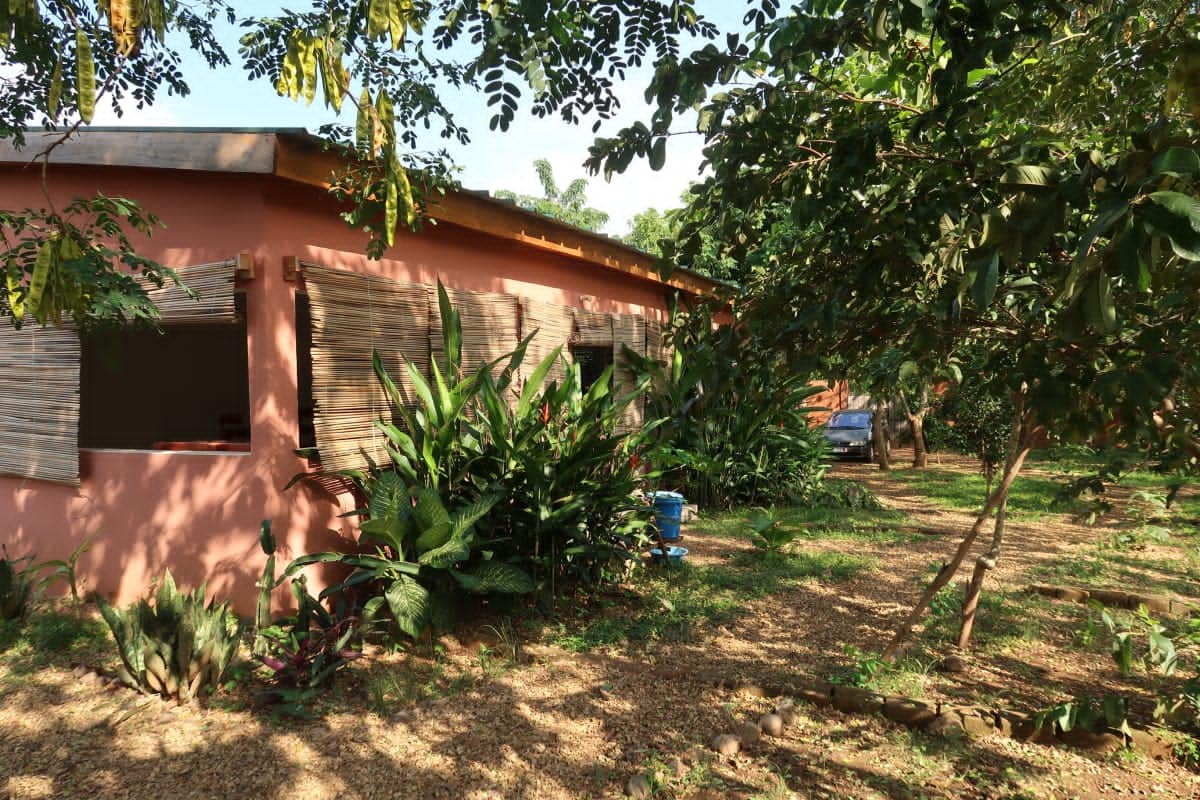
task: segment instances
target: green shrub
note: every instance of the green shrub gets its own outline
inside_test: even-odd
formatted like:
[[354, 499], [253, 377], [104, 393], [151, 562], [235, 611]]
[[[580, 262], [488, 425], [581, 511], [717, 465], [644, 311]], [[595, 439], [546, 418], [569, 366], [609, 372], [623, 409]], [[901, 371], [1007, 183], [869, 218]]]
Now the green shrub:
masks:
[[143, 693], [152, 693], [185, 702], [218, 685], [238, 647], [240, 624], [227, 603], [205, 605], [205, 585], [189, 593], [179, 591], [169, 570], [161, 580], [152, 605], [144, 599], [123, 611], [97, 597], [97, 604], [116, 642], [122, 663], [118, 677], [127, 685]]
[[291, 588], [297, 609], [295, 614], [272, 621], [270, 615], [271, 594], [287, 577], [276, 580], [274, 570], [275, 542], [269, 520], [263, 520], [260, 532], [260, 545], [268, 559], [259, 587], [260, 591], [256, 620], [254, 654], [274, 675], [278, 695], [283, 704], [276, 710], [300, 716], [304, 715], [304, 705], [331, 681], [335, 674], [362, 654], [350, 647], [358, 632], [355, 618], [344, 614], [332, 615], [308, 591], [304, 575], [292, 579]]
[[[517, 395], [514, 385], [529, 340], [507, 355], [468, 374], [462, 369], [460, 319], [439, 284], [446, 370], [434, 362], [428, 380], [410, 363], [407, 371], [420, 402], [409, 409], [377, 356], [376, 374], [390, 401], [391, 419], [376, 423], [387, 439], [390, 464], [340, 474], [353, 480], [367, 502], [361, 510], [363, 542], [376, 548], [374, 555], [318, 554], [295, 561], [289, 571], [320, 561], [338, 561], [356, 570], [337, 590], [366, 585], [377, 591], [369, 610], [379, 610], [386, 603], [403, 634], [415, 637], [428, 623], [443, 620], [455, 594], [524, 593], [539, 588], [555, 593], [563, 582], [597, 582], [620, 572], [646, 538], [651, 509], [634, 498], [638, 482], [633, 443], [617, 431], [627, 405], [638, 401], [646, 382], [624, 397], [613, 395], [609, 371], [584, 392], [578, 368], [556, 351], [535, 367]], [[555, 363], [563, 363], [563, 381], [547, 378]]]
[[285, 577], [315, 563], [338, 563], [353, 570], [345, 580], [326, 590], [322, 595], [340, 594], [362, 585], [376, 592], [364, 605], [364, 618], [371, 622], [385, 606], [401, 633], [417, 639], [428, 625], [445, 630], [452, 615], [454, 589], [484, 595], [492, 593], [521, 594], [534, 590], [530, 576], [517, 565], [499, 560], [475, 538], [474, 525], [496, 505], [497, 496], [485, 497], [453, 512], [448, 511], [436, 492], [425, 487], [406, 487], [397, 472], [381, 471], [369, 482], [370, 500], [367, 511], [369, 518], [361, 525], [362, 541], [376, 547], [373, 554], [329, 552], [302, 556], [289, 564]]
[[708, 508], [810, 502], [827, 469], [827, 446], [819, 429], [808, 425], [809, 401], [820, 389], [811, 385], [806, 375], [793, 371], [776, 349], [761, 345], [743, 326], [714, 326], [711, 311], [702, 307], [680, 318], [668, 337], [674, 346], [672, 357], [665, 365], [635, 356], [631, 359], [639, 372], [648, 378], [655, 389], [648, 396], [648, 423], [645, 444], [661, 484], [681, 491], [691, 501]]

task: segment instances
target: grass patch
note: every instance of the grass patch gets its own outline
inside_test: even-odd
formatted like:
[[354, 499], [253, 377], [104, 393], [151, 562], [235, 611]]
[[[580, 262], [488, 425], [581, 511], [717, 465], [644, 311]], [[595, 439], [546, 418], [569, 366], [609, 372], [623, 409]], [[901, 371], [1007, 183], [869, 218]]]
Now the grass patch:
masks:
[[[1003, 591], [985, 586], [979, 598], [971, 640], [981, 649], [1000, 650], [1009, 645], [1028, 642], [1040, 638], [1043, 631], [1043, 622], [1054, 612], [1051, 601], [1020, 591]], [[941, 644], [954, 639], [960, 627], [964, 594], [962, 584], [951, 584], [934, 596], [921, 640]]]
[[54, 610], [32, 612], [23, 624], [17, 621], [0, 621], [0, 667], [16, 675], [27, 674], [49, 666], [68, 666], [73, 663], [99, 664], [110, 659], [114, 652], [108, 629], [100, 619]]
[[[986, 497], [987, 483], [982, 475], [932, 468], [921, 470], [911, 470], [894, 473], [894, 478], [910, 485], [930, 502], [949, 508], [976, 511], [982, 508]], [[1053, 479], [1023, 474], [1016, 479], [1010, 492], [1008, 508], [1010, 515], [1028, 518], [1053, 513], [1080, 513], [1085, 505], [1077, 501], [1057, 502], [1063, 484]]]
[[[783, 507], [774, 509], [774, 515], [783, 529], [794, 533], [798, 540], [848, 540], [878, 543], [902, 543], [920, 540], [922, 535], [902, 530], [909, 518], [903, 512], [887, 510], [852, 510], [835, 508]], [[688, 524], [689, 532], [721, 537], [747, 540], [752, 537], [747, 521], [754, 512], [750, 510], [708, 514]]]
[[700, 625], [730, 622], [741, 614], [746, 603], [811, 580], [840, 581], [851, 578], [872, 566], [873, 560], [861, 556], [838, 553], [812, 553], [776, 554], [746, 552], [735, 555], [727, 566], [695, 567], [685, 564], [666, 569], [649, 567], [641, 575], [638, 598], [635, 602], [615, 603], [599, 615], [579, 608], [575, 619], [561, 622], [551, 636], [551, 642], [565, 649], [581, 652], [595, 649], [656, 642], [689, 642], [697, 639]]

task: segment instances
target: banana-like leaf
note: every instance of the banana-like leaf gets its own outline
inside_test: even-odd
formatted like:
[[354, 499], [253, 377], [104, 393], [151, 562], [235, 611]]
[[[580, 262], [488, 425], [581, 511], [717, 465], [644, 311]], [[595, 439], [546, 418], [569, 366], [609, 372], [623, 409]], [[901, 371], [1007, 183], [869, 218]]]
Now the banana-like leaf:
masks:
[[468, 559], [471, 554], [471, 550], [469, 534], [457, 537], [452, 537], [439, 546], [422, 552], [418, 558], [420, 564], [437, 569], [447, 569], [460, 562]]
[[528, 414], [531, 403], [541, 392], [547, 376], [561, 355], [562, 347], [558, 346], [547, 357], [542, 360], [528, 378], [519, 398], [515, 415], [520, 419]]

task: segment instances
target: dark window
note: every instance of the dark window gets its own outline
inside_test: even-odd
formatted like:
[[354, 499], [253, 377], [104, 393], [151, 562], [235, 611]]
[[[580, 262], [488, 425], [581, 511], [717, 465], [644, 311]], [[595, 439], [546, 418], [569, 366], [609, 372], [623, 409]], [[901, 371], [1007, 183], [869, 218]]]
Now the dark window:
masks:
[[295, 302], [297, 374], [299, 421], [299, 448], [316, 448], [314, 420], [314, 411], [312, 365], [312, 336], [311, 305], [307, 294], [297, 293]]
[[613, 364], [613, 346], [576, 346], [571, 348], [573, 360], [579, 366], [582, 389], [586, 391], [600, 378], [606, 368]]
[[163, 324], [160, 331], [141, 327], [97, 329], [81, 336], [80, 413], [79, 441], [81, 447], [150, 450], [249, 450], [250, 435], [248, 369], [244, 295], [237, 294], [238, 320], [218, 323]]

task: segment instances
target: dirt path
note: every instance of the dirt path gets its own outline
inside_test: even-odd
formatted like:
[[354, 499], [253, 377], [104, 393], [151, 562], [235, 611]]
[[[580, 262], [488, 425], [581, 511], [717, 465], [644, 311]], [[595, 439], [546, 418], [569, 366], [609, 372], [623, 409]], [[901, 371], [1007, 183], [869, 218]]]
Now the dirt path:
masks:
[[[458, 647], [432, 661], [382, 657], [354, 672], [321, 720], [274, 725], [266, 715], [214, 707], [181, 709], [81, 680], [64, 668], [19, 675], [0, 667], [0, 798], [261, 798], [616, 798], [629, 775], [651, 769], [766, 710], [767, 701], [715, 688], [716, 678], [787, 682], [799, 675], [822, 677], [854, 666], [862, 657], [845, 646], [877, 651], [936, 563], [950, 553], [971, 515], [935, 508], [904, 484], [865, 467], [844, 466], [837, 473], [865, 481], [890, 507], [902, 509], [921, 525], [947, 532], [900, 543], [820, 539], [811, 547], [873, 558], [877, 567], [846, 582], [816, 579], [746, 604], [735, 621], [700, 628], [684, 640], [580, 655], [544, 645], [530, 647], [528, 662], [499, 674], [482, 675], [472, 647]], [[700, 798], [1005, 798], [1200, 797], [1196, 776], [1173, 763], [1093, 755], [1002, 739], [938, 739], [910, 733], [878, 719], [805, 706], [798, 725], [731, 762], [697, 763], [656, 796]], [[897, 688], [930, 699], [998, 703], [1025, 711], [1108, 686], [1132, 690], [1099, 652], [1078, 649], [1071, 638], [1086, 610], [1031, 599], [1016, 612], [981, 624], [981, 636], [994, 641], [957, 676], [931, 670], [940, 640], [933, 630], [921, 642], [926, 671], [918, 663], [896, 678]], [[1013, 522], [1008, 553], [988, 588], [1014, 589], [1026, 581], [1029, 569], [1088, 547], [1107, 533], [1058, 518]], [[367, 675], [419, 668], [473, 676], [473, 685], [419, 702], [385, 702], [378, 713], [366, 711]], [[721, 565], [749, 548], [740, 539], [687, 535], [697, 564]], [[1038, 638], [1022, 638], [1023, 625], [1037, 623]], [[1003, 625], [1015, 629], [1009, 645]]]

